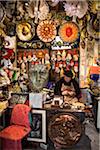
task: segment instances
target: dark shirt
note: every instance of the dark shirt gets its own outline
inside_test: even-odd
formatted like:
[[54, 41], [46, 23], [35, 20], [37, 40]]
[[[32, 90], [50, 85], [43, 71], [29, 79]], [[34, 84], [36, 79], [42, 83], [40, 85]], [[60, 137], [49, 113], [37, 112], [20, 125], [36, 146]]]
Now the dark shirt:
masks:
[[78, 82], [74, 79], [71, 79], [71, 81], [67, 83], [64, 79], [65, 78], [61, 78], [55, 85], [54, 92], [55, 95], [62, 95], [61, 89], [62, 85], [63, 84], [69, 86], [70, 86], [72, 82], [75, 90], [76, 96], [78, 99], [81, 98], [81, 90], [80, 90]]

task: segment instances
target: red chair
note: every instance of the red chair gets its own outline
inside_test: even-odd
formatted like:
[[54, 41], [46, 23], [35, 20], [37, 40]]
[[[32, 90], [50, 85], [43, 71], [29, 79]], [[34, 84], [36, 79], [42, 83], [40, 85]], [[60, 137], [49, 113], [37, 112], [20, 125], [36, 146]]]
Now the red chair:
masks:
[[22, 150], [21, 140], [31, 131], [30, 124], [29, 115], [30, 111], [30, 107], [24, 104], [19, 104], [15, 105], [15, 106], [12, 111], [10, 123], [10, 126], [7, 127], [0, 132], [0, 136], [2, 145], [2, 150]]

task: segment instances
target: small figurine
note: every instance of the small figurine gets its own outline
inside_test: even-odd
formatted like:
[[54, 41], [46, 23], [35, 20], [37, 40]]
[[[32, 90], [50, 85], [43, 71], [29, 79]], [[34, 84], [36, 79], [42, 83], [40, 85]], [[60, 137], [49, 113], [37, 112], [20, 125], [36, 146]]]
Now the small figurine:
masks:
[[28, 62], [31, 62], [32, 60], [32, 54], [31, 50], [28, 54]]
[[45, 63], [47, 66], [49, 70], [50, 68], [50, 60], [49, 62], [50, 58], [50, 57], [48, 53], [46, 53], [45, 56]]
[[17, 81], [14, 86], [13, 84], [13, 86], [11, 90], [13, 92], [20, 93], [21, 91], [21, 89]]
[[26, 72], [26, 66], [24, 62], [22, 62], [21, 66], [21, 70], [20, 70], [22, 74]]
[[69, 53], [68, 52], [66, 59], [66, 60], [70, 61], [72, 58], [71, 54]]
[[74, 66], [74, 62], [75, 61], [71, 60], [70, 65], [73, 66]]
[[56, 59], [56, 54], [53, 52], [51, 56], [51, 60], [52, 62], [56, 62], [57, 58]]
[[27, 56], [26, 53], [27, 52], [24, 52], [23, 57], [24, 64], [25, 63], [27, 63], [27, 57], [25, 56]]
[[78, 70], [78, 62], [75, 62], [74, 69], [74, 70], [77, 74]]
[[63, 50], [62, 55], [62, 61], [66, 61], [66, 54], [65, 50]]
[[60, 77], [63, 77], [64, 76], [64, 72], [63, 68], [61, 68], [60, 73]]
[[28, 76], [25, 72], [24, 74], [20, 74], [22, 75], [20, 76], [18, 82], [19, 80], [20, 89], [21, 87], [22, 92], [27, 92], [28, 91], [27, 82]]
[[38, 59], [38, 63], [40, 64], [44, 64], [44, 54], [42, 50], [41, 51], [37, 51], [37, 54], [36, 55]]
[[8, 84], [10, 84], [10, 79], [9, 79], [6, 71], [3, 70], [5, 69], [0, 68], [0, 86]]
[[60, 62], [58, 62], [59, 69], [60, 68], [64, 67], [63, 66], [63, 64], [61, 60]]
[[78, 61], [78, 54], [74, 55], [73, 56], [74, 61]]
[[21, 64], [22, 62], [22, 54], [18, 54], [18, 61], [17, 59], [18, 64]]
[[13, 64], [12, 64], [10, 59], [9, 58], [7, 59], [3, 58], [1, 61], [1, 65], [3, 65], [3, 68], [12, 68]]
[[60, 73], [60, 71], [59, 64], [57, 62], [55, 65], [55, 71], [56, 73]]
[[35, 62], [36, 62], [38, 58], [37, 58], [36, 54], [33, 54], [32, 61]]
[[64, 69], [66, 66], [66, 61], [64, 61], [62, 62]]
[[50, 60], [49, 62], [50, 58], [50, 57], [48, 53], [46, 53], [45, 56], [45, 64], [50, 64]]
[[57, 53], [57, 61], [61, 61], [62, 59], [61, 52], [59, 50]]

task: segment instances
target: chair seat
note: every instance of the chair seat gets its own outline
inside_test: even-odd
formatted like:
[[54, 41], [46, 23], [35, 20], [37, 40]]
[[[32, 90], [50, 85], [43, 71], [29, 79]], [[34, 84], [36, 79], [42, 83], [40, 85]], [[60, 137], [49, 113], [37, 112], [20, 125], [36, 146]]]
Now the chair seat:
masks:
[[23, 126], [16, 125], [12, 125], [6, 128], [0, 132], [0, 137], [3, 138], [13, 140], [19, 140], [26, 136], [29, 132], [30, 132], [31, 128], [27, 128]]

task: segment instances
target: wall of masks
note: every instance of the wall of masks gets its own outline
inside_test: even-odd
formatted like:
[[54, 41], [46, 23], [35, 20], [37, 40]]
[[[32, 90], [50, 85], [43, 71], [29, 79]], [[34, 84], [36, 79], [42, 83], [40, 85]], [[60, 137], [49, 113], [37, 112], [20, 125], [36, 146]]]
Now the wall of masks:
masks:
[[28, 80], [29, 74], [29, 64], [39, 66], [43, 65], [47, 67], [48, 71], [49, 77], [47, 76], [48, 80], [55, 81], [54, 73], [59, 79], [63, 74], [63, 69], [72, 69], [75, 76], [79, 79], [80, 87], [85, 88], [83, 87], [88, 87], [88, 82], [89, 70], [90, 66], [95, 65], [99, 62], [99, 51], [98, 53], [99, 45], [99, 39], [100, 35], [99, 28], [99, 15], [98, 13], [99, 9], [99, 5], [98, 1], [85, 1], [87, 0], [82, 1], [72, 2], [59, 0], [51, 1], [41, 0], [35, 1], [29, 0], [31, 1], [18, 2], [20, 1], [1, 1], [0, 4], [0, 48], [1, 52], [0, 55], [1, 59], [0, 66], [0, 87], [7, 85], [9, 85], [9, 90], [16, 92], [24, 92], [29, 90], [29, 84]]

